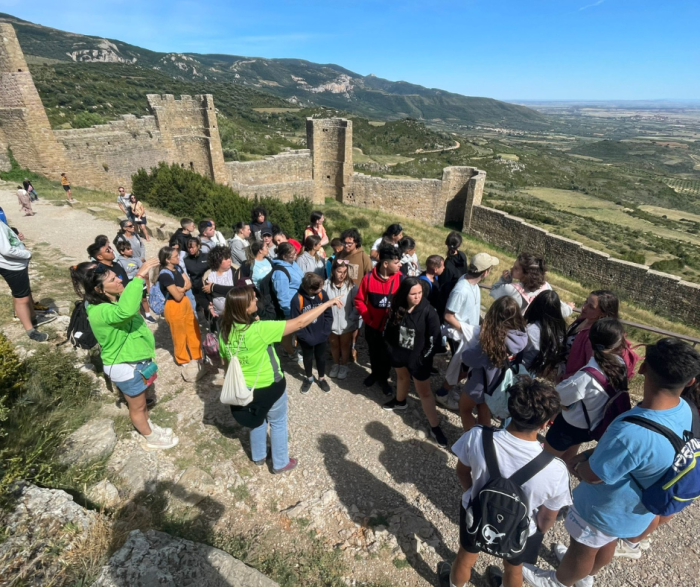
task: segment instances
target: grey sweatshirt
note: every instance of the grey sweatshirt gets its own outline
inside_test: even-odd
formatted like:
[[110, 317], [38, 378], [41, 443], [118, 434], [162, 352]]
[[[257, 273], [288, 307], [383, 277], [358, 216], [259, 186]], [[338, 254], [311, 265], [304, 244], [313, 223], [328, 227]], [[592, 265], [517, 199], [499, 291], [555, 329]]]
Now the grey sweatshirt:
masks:
[[359, 326], [359, 315], [355, 307], [354, 300], [358, 290], [357, 286], [344, 283], [338, 288], [334, 286], [330, 278], [324, 285], [323, 290], [328, 296], [329, 300], [339, 297], [343, 300], [343, 307], [332, 307], [333, 319], [331, 333], [338, 335], [356, 330]]
[[247, 260], [246, 254], [246, 250], [249, 246], [249, 242], [247, 240], [243, 239], [236, 234], [233, 238], [228, 241], [229, 246], [231, 250], [231, 253], [234, 264], [239, 266]]
[[11, 271], [20, 271], [27, 268], [31, 255], [19, 238], [8, 225], [0, 220], [0, 268]]

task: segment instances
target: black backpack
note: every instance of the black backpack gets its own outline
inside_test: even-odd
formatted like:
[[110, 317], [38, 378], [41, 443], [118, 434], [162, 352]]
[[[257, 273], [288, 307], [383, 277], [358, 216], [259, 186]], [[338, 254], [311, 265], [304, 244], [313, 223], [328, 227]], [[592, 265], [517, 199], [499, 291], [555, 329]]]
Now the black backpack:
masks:
[[86, 309], [86, 302], [82, 301], [76, 301], [66, 333], [68, 341], [76, 348], [88, 350], [94, 347], [98, 342], [93, 333], [88, 320]]
[[291, 280], [290, 274], [285, 267], [277, 265], [273, 265], [272, 271], [265, 276], [260, 282], [258, 286], [261, 296], [258, 302], [258, 315], [261, 320], [284, 320], [285, 317], [278, 300], [277, 295], [272, 284], [272, 275], [277, 271], [281, 271]]
[[481, 551], [503, 559], [511, 559], [523, 553], [529, 534], [530, 521], [529, 514], [530, 509], [522, 485], [542, 470], [553, 460], [554, 456], [544, 451], [506, 479], [501, 476], [493, 438], [494, 428], [483, 427], [482, 442], [486, 462], [490, 479], [478, 493], [471, 496], [466, 519], [468, 543]]

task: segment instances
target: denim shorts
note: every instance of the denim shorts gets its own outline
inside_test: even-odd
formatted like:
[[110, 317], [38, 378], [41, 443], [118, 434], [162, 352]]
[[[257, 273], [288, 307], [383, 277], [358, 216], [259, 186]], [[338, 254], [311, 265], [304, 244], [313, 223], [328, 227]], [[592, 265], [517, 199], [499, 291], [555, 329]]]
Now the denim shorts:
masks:
[[118, 389], [125, 395], [132, 397], [136, 397], [145, 391], [147, 387], [143, 378], [139, 371], [135, 370], [133, 378], [129, 380], [120, 382], [114, 382]]

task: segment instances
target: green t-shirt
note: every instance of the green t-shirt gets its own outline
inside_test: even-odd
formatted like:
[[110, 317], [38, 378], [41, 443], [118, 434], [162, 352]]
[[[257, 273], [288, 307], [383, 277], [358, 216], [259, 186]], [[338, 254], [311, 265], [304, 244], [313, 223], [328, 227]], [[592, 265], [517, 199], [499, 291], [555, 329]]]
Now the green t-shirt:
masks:
[[286, 323], [284, 320], [278, 321], [261, 321], [257, 320], [246, 328], [242, 325], [236, 325], [231, 331], [228, 344], [225, 344], [220, 335], [220, 354], [224, 359], [229, 360], [233, 354], [237, 354], [246, 383], [250, 387], [262, 388], [269, 386], [283, 378], [283, 373], [273, 343], [281, 341]]

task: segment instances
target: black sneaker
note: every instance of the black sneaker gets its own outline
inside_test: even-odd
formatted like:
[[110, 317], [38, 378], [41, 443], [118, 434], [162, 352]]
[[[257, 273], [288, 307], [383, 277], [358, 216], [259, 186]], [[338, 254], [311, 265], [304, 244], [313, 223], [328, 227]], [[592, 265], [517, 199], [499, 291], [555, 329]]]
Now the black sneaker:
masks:
[[492, 565], [487, 567], [486, 572], [486, 577], [489, 587], [502, 587], [503, 583], [503, 571], [498, 567]]
[[430, 435], [436, 442], [441, 448], [445, 448], [449, 445], [446, 437], [440, 427], [436, 426], [437, 427], [431, 427], [430, 431]]
[[36, 314], [32, 320], [32, 324], [35, 328], [52, 322], [57, 319], [58, 315], [56, 314]]
[[376, 383], [376, 377], [371, 374], [365, 378], [363, 382], [363, 386], [370, 387]]
[[44, 333], [41, 333], [35, 330], [28, 331], [28, 333], [30, 339], [37, 342], [46, 342], [48, 339], [48, 334]]
[[308, 393], [314, 381], [313, 377], [312, 379], [305, 378], [301, 386], [300, 391], [303, 395], [304, 394]]
[[326, 393], [330, 392], [331, 390], [329, 383], [325, 379], [316, 380], [316, 382], [322, 390]]
[[394, 391], [390, 384], [386, 381], [380, 383], [380, 387], [384, 395], [389, 396], [390, 396], [394, 395]]
[[407, 400], [399, 401], [395, 398], [394, 398], [383, 405], [382, 408], [387, 411], [399, 411], [407, 409]]
[[437, 570], [439, 585], [441, 587], [450, 587], [451, 564], [445, 561], [440, 561], [437, 566]]

